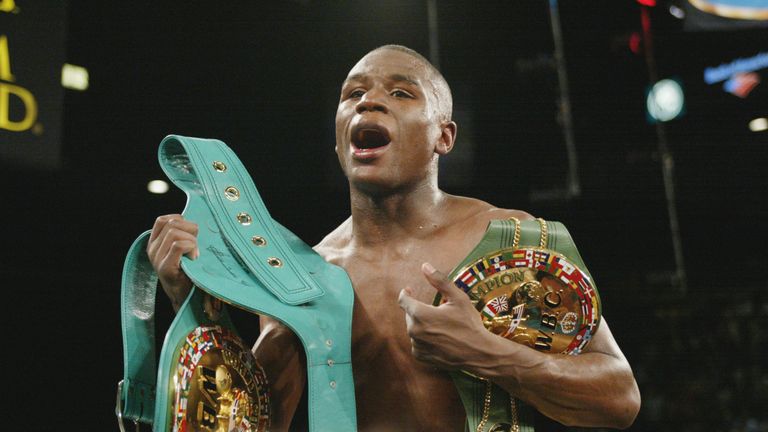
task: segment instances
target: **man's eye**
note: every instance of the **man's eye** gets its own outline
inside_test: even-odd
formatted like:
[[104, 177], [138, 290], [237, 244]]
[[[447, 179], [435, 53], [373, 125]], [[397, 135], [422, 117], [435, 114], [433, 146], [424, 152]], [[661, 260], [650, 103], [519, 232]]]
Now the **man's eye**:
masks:
[[410, 98], [414, 97], [410, 94], [402, 90], [397, 89], [397, 90], [392, 91], [391, 95], [398, 98]]
[[362, 97], [365, 93], [363, 90], [359, 89], [357, 90], [355, 90], [349, 93], [348, 97], [351, 98], [358, 98]]

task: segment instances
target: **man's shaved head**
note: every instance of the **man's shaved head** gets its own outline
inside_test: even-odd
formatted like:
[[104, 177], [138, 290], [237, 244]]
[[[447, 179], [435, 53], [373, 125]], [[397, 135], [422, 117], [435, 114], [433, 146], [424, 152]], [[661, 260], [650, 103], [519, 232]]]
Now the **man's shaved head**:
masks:
[[402, 52], [408, 54], [424, 66], [428, 73], [427, 77], [432, 87], [432, 92], [437, 104], [440, 120], [445, 121], [450, 121], [452, 117], [452, 96], [450, 88], [447, 82], [439, 70], [428, 60], [423, 56], [414, 50], [401, 45], [389, 44], [377, 48], [369, 52], [367, 55], [383, 50], [390, 50]]

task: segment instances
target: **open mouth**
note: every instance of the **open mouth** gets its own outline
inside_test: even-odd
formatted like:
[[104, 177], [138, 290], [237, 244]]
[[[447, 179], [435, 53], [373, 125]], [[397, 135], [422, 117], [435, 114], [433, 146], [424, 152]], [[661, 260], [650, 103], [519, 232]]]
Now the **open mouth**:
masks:
[[385, 146], [390, 143], [391, 139], [388, 130], [382, 126], [372, 124], [368, 125], [363, 124], [355, 127], [352, 131], [351, 137], [352, 139], [352, 143], [357, 149], [368, 150]]

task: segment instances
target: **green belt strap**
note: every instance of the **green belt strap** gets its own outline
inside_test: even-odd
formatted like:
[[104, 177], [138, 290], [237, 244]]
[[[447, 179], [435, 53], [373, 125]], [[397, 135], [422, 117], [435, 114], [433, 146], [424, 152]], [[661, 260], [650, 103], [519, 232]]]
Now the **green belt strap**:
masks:
[[[479, 243], [453, 271], [449, 276], [452, 281], [460, 270], [488, 253], [513, 246], [513, 240], [516, 223], [511, 220], [492, 220], [489, 225], [484, 236]], [[450, 372], [458, 390], [467, 414], [467, 426], [469, 431], [474, 432], [482, 419], [484, 399], [486, 392], [486, 383], [462, 372]], [[511, 430], [503, 427], [511, 424], [511, 413], [510, 394], [493, 384], [489, 417], [483, 431], [502, 431]], [[569, 233], [561, 222], [548, 222], [548, 249], [561, 253], [586, 272], [588, 272]], [[520, 241], [518, 246], [539, 246], [541, 231], [539, 221], [532, 220], [520, 222]], [[533, 432], [535, 414], [532, 408], [516, 399], [520, 432]]]
[[145, 253], [148, 232], [141, 235], [128, 252], [123, 274], [122, 305], [125, 374], [118, 400], [124, 418], [153, 424], [156, 431], [166, 431], [172, 420], [170, 409], [173, 395], [171, 385], [179, 345], [192, 330], [206, 321], [199, 306], [204, 291], [246, 311], [274, 317], [292, 329], [302, 342], [307, 357], [308, 419], [310, 431], [355, 431], [356, 427], [354, 388], [351, 365], [351, 324], [354, 295], [351, 283], [344, 270], [327, 262], [288, 230], [272, 220], [245, 168], [234, 153], [222, 141], [170, 135], [162, 141], [159, 151], [160, 164], [170, 180], [186, 193], [188, 200], [183, 216], [199, 225], [198, 242], [201, 254], [196, 261], [183, 257], [181, 267], [196, 286], [177, 314], [166, 335], [157, 371], [155, 367], [154, 336], [154, 303], [157, 279]]

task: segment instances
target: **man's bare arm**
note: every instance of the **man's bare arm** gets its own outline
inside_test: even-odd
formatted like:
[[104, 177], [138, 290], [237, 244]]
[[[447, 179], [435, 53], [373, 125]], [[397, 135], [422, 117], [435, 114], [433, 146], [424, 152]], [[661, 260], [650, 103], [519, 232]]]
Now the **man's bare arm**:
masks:
[[269, 382], [270, 396], [272, 413], [270, 421], [270, 431], [287, 431], [300, 400], [306, 380], [306, 358], [301, 344], [297, 336], [287, 327], [275, 319], [263, 315], [259, 317], [261, 332], [253, 348], [253, 352], [259, 363], [263, 368]]
[[545, 354], [489, 333], [489, 338], [477, 341], [478, 352], [482, 352], [482, 361], [478, 359], [464, 368], [470, 372], [489, 379], [509, 392], [528, 402], [544, 414], [566, 425], [602, 427], [627, 428], [633, 423], [640, 406], [640, 394], [630, 367], [614, 340], [607, 323], [604, 319], [599, 330], [585, 352], [576, 356]]
[[545, 354], [493, 334], [486, 330], [466, 295], [430, 266], [425, 264], [423, 270], [427, 279], [447, 301], [437, 308], [420, 302], [411, 297], [407, 289], [400, 293], [400, 303], [405, 311], [409, 335], [412, 341], [414, 357], [446, 369], [462, 369], [490, 379], [514, 395], [527, 402], [549, 417], [566, 425], [579, 426], [626, 428], [634, 421], [640, 406], [640, 394], [630, 367], [615, 341], [605, 320], [585, 353], [575, 356]]

